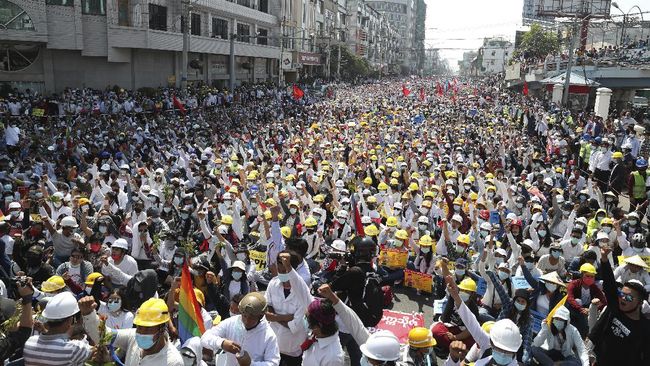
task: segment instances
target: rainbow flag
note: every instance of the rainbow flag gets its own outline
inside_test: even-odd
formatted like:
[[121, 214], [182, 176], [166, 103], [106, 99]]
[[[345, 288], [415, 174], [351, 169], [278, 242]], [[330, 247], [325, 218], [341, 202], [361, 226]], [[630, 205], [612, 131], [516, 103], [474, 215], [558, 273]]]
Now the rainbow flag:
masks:
[[192, 283], [192, 278], [186, 261], [182, 267], [181, 283], [179, 296], [178, 319], [178, 333], [182, 345], [188, 339], [197, 336], [201, 336], [205, 331], [204, 321], [201, 313], [201, 309], [196, 297]]

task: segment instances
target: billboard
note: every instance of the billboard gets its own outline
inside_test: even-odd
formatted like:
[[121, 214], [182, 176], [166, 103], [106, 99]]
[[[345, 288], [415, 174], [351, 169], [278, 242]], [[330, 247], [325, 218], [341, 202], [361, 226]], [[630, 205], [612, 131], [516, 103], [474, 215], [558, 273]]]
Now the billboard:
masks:
[[610, 16], [611, 0], [540, 0], [539, 8], [536, 15], [543, 16], [572, 17], [579, 17], [581, 18], [589, 15], [593, 18], [609, 18]]

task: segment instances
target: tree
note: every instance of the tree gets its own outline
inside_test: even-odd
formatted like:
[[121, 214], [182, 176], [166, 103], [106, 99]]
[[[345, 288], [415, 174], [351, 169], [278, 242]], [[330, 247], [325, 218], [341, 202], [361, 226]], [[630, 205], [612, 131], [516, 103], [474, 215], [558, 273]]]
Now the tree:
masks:
[[523, 35], [519, 51], [519, 53], [523, 53], [524, 57], [529, 58], [543, 58], [550, 53], [555, 53], [559, 51], [559, 41], [556, 35], [552, 32], [545, 31], [539, 24], [535, 23], [531, 26], [530, 30]]
[[[360, 57], [355, 54], [349, 49], [347, 45], [341, 45], [341, 55], [340, 78], [343, 80], [351, 81], [357, 78], [362, 78], [367, 76], [370, 74], [371, 70], [370, 66], [367, 60]], [[331, 50], [330, 71], [331, 75], [335, 75], [337, 69], [338, 51], [339, 47], [336, 45], [332, 45]]]

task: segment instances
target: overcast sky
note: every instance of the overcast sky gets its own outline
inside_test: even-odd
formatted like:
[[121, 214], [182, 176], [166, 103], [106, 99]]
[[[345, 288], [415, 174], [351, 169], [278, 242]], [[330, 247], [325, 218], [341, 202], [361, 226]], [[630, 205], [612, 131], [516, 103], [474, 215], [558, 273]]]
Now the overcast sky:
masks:
[[[521, 19], [523, 0], [450, 0], [446, 1], [434, 0], [424, 0], [427, 4], [426, 33], [426, 47], [441, 48], [448, 48], [440, 51], [442, 57], [448, 59], [450, 65], [454, 70], [458, 70], [457, 61], [462, 58], [463, 52], [480, 47], [483, 37], [502, 36], [514, 41], [515, 31], [522, 28]], [[616, 0], [620, 7], [627, 12], [634, 4], [638, 5], [645, 11], [650, 11], [650, 0]], [[612, 15], [621, 13], [616, 9], [611, 9]], [[645, 18], [650, 18], [650, 14], [644, 14]]]

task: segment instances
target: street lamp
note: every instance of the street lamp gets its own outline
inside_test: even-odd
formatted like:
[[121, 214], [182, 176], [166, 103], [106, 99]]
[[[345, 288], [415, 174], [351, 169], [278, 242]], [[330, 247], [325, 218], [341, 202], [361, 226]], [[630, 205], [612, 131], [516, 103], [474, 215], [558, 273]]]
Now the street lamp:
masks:
[[624, 12], [616, 1], [615, 1], [611, 3], [611, 5], [622, 13], [623, 17], [622, 27], [621, 34], [621, 41], [620, 39], [621, 46], [624, 42], [625, 30], [626, 26], [627, 18], [635, 7], [638, 11], [641, 18], [641, 39], [643, 36], [643, 21], [644, 23], [643, 13], [642, 9], [637, 5], [632, 6], [627, 13]]

